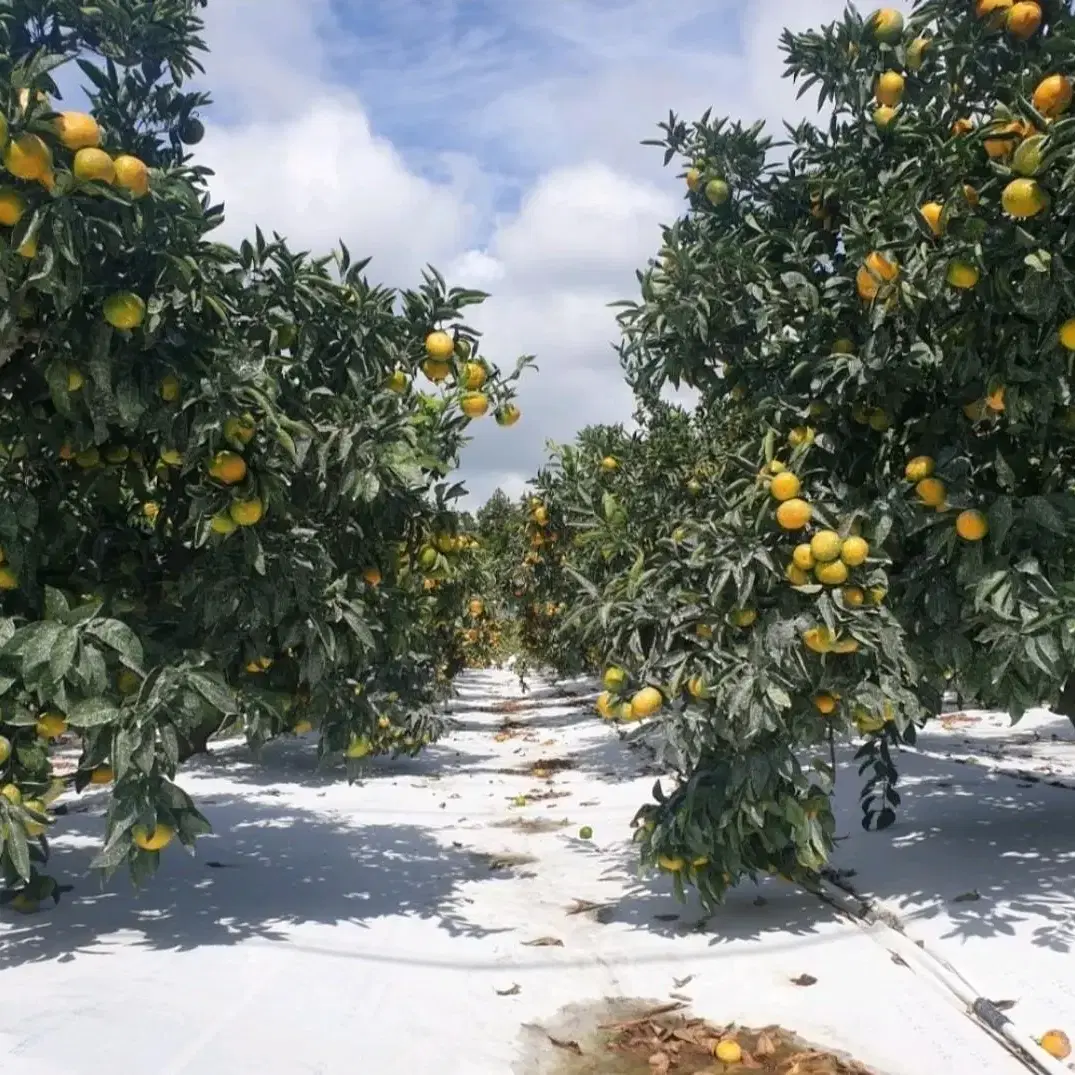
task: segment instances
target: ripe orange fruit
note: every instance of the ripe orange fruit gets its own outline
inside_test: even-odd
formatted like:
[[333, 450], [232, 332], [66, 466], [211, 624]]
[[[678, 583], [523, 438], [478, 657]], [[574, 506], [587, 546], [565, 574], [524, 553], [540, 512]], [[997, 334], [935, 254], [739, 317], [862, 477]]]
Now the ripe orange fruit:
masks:
[[810, 583], [810, 576], [806, 570], [800, 567], [796, 563], [792, 562], [787, 565], [785, 572], [785, 576], [790, 583], [794, 586], [804, 586]]
[[742, 1050], [739, 1044], [733, 1039], [723, 1039], [717, 1042], [713, 1049], [713, 1053], [716, 1059], [725, 1064], [739, 1064], [742, 1059]]
[[132, 837], [134, 844], [143, 850], [152, 851], [160, 851], [169, 844], [175, 835], [175, 830], [169, 825], [158, 823], [151, 832], [145, 825], [136, 825], [132, 830]]
[[944, 503], [947, 491], [944, 482], [934, 477], [928, 477], [919, 481], [915, 486], [916, 493], [923, 504], [930, 507], [936, 507]]
[[650, 686], [643, 688], [634, 694], [628, 703], [633, 717], [637, 719], [652, 715], [660, 709], [663, 703], [662, 693], [656, 688]]
[[959, 536], [967, 541], [978, 541], [984, 538], [988, 532], [988, 523], [984, 515], [979, 511], [972, 509], [961, 511], [956, 520], [956, 530]]
[[242, 481], [247, 473], [247, 465], [242, 456], [230, 451], [222, 451], [217, 453], [209, 463], [208, 469], [209, 475], [224, 484], [235, 484]]
[[792, 561], [795, 566], [805, 571], [811, 570], [815, 565], [815, 560], [809, 543], [804, 542], [796, 546], [792, 555]]
[[249, 526], [257, 524], [262, 518], [264, 514], [264, 506], [260, 498], [255, 497], [249, 499], [233, 501], [229, 506], [228, 513], [231, 519], [239, 526]]
[[1072, 1049], [1070, 1040], [1065, 1032], [1059, 1029], [1051, 1029], [1044, 1034], [1040, 1040], [1041, 1047], [1050, 1055], [1058, 1060], [1065, 1060], [1071, 1055]]
[[932, 457], [924, 455], [914, 457], [906, 463], [904, 474], [907, 480], [916, 483], [932, 475], [935, 467], [935, 462]]
[[1005, 21], [1014, 0], [976, 0], [976, 14], [978, 18], [985, 21], [991, 28], [998, 29]]
[[941, 218], [943, 211], [943, 206], [937, 202], [929, 202], [924, 204], [920, 208], [920, 212], [935, 236], [940, 236], [943, 230], [941, 222]]
[[1024, 219], [1034, 217], [1047, 208], [1049, 201], [1048, 196], [1035, 180], [1030, 178], [1018, 178], [1008, 183], [1002, 193], [1002, 206], [1009, 215], [1017, 219]]
[[849, 567], [861, 566], [868, 558], [870, 551], [870, 547], [867, 541], [859, 536], [851, 536], [843, 541], [840, 550], [840, 560]]
[[610, 691], [603, 691], [597, 698], [595, 705], [597, 712], [605, 719], [614, 719], [616, 712]]
[[0, 192], [0, 224], [10, 227], [17, 225], [27, 210], [27, 203], [20, 193], [12, 188], [2, 188]]
[[497, 424], [503, 427], [511, 427], [518, 421], [521, 415], [520, 409], [515, 404], [509, 404], [497, 410], [495, 417]]
[[778, 501], [785, 502], [797, 496], [800, 491], [801, 485], [799, 478], [793, 473], [789, 471], [784, 471], [773, 476], [770, 486], [770, 494]]
[[32, 260], [36, 257], [38, 250], [38, 243], [36, 237], [28, 237], [16, 248], [16, 253], [28, 260]]
[[147, 167], [139, 158], [128, 155], [119, 155], [113, 161], [115, 176], [115, 185], [127, 191], [134, 199], [141, 198], [149, 192], [149, 175]]
[[880, 104], [894, 107], [900, 103], [905, 89], [905, 81], [903, 76], [896, 71], [890, 70], [881, 74], [876, 81], [875, 90], [875, 96]]
[[835, 637], [827, 626], [821, 625], [806, 629], [801, 636], [804, 644], [813, 651], [819, 653], [826, 653], [832, 651], [836, 641]]
[[11, 591], [19, 588], [19, 582], [18, 578], [12, 569], [7, 564], [0, 567], [0, 591]]
[[872, 117], [875, 124], [878, 129], [883, 131], [888, 129], [895, 122], [898, 117], [898, 112], [894, 107], [886, 105], [881, 105], [873, 111]]
[[837, 700], [831, 693], [820, 693], [814, 697], [813, 702], [818, 711], [824, 715], [828, 715], [835, 711], [837, 707]]
[[446, 379], [451, 372], [451, 367], [450, 362], [431, 359], [427, 359], [422, 364], [422, 368], [423, 372], [428, 379], [434, 383], [438, 383]]
[[962, 186], [962, 192], [967, 203], [972, 207], [978, 207], [980, 200], [979, 194], [976, 189], [965, 182]]
[[1071, 81], [1065, 75], [1053, 74], [1046, 77], [1040, 81], [1033, 92], [1032, 103], [1035, 109], [1044, 116], [1054, 118], [1066, 111], [1071, 105], [1073, 89]]
[[42, 739], [56, 739], [62, 736], [67, 730], [67, 723], [62, 713], [50, 711], [42, 714], [35, 723], [36, 734]]
[[990, 136], [984, 139], [983, 146], [990, 159], [998, 160], [1003, 159], [1011, 155], [1021, 140], [1033, 133], [1034, 127], [1020, 120], [990, 127]]
[[972, 264], [962, 259], [953, 259], [948, 266], [946, 274], [946, 279], [949, 285], [957, 289], [966, 290], [973, 289], [979, 281], [980, 275], [978, 268]]
[[90, 783], [94, 785], [102, 785], [110, 783], [114, 780], [114, 772], [110, 766], [103, 765], [93, 770], [90, 777]]
[[106, 321], [117, 329], [133, 330], [142, 324], [146, 315], [146, 304], [139, 296], [129, 292], [118, 292], [108, 296], [103, 305], [103, 314]]
[[481, 393], [475, 392], [469, 392], [462, 396], [460, 402], [460, 407], [463, 412], [468, 418], [475, 419], [482, 416], [487, 412], [489, 404], [488, 397]]
[[854, 586], [846, 586], [841, 592], [844, 603], [850, 607], [861, 607], [865, 602], [865, 593], [860, 587]]
[[1075, 318], [1070, 318], [1063, 322], [1058, 331], [1058, 335], [1059, 341], [1064, 348], [1070, 351], [1075, 351]]
[[687, 170], [685, 177], [686, 183], [690, 191], [695, 192], [700, 188], [702, 175], [699, 169], [693, 167]]
[[999, 386], [990, 393], [986, 398], [985, 403], [987, 408], [991, 411], [998, 413], [1005, 411], [1005, 386]]
[[903, 32], [904, 24], [904, 19], [901, 12], [892, 8], [883, 8], [874, 12], [870, 17], [867, 23], [867, 29], [875, 41], [880, 43], [893, 44], [899, 40]]
[[1008, 32], [1018, 40], [1028, 40], [1040, 27], [1042, 20], [1042, 10], [1039, 4], [1033, 0], [1017, 0], [1008, 12], [1005, 25]]
[[812, 515], [811, 505], [801, 498], [794, 497], [781, 503], [776, 512], [776, 518], [779, 525], [786, 530], [800, 530], [808, 524]]
[[474, 391], [481, 388], [487, 380], [488, 374], [486, 369], [481, 363], [475, 362], [468, 362], [464, 365], [462, 380], [464, 388], [470, 391]]
[[810, 542], [810, 550], [816, 562], [827, 563], [836, 560], [840, 555], [842, 542], [838, 534], [832, 530], [822, 530], [813, 537]]
[[57, 138], [68, 150], [75, 151], [85, 148], [99, 146], [101, 138], [101, 130], [93, 116], [85, 112], [67, 111], [59, 114], [54, 122], [54, 128]]
[[363, 579], [370, 585], [375, 587], [381, 584], [382, 580], [382, 575], [380, 570], [375, 567], [369, 567], [363, 570]]
[[864, 265], [860, 267], [856, 276], [856, 285], [859, 296], [865, 300], [871, 300], [877, 296], [883, 284], [895, 280], [899, 272], [898, 262], [893, 258], [889, 258], [877, 251], [873, 251], [866, 257]]
[[18, 178], [26, 180], [39, 180], [52, 170], [52, 153], [48, 146], [39, 136], [29, 133], [22, 133], [10, 141], [4, 151], [3, 164], [7, 171]]
[[437, 330], [427, 335], [425, 342], [425, 350], [430, 359], [444, 364], [452, 357], [455, 347], [454, 340], [450, 334], [441, 330]]
[[814, 569], [814, 575], [817, 581], [825, 585], [836, 586], [846, 582], [849, 574], [847, 565], [842, 560], [834, 560], [830, 562], [822, 562], [817, 564]]
[[96, 181], [111, 184], [115, 178], [115, 167], [112, 158], [103, 150], [93, 147], [79, 149], [75, 155], [72, 167], [72, 173], [82, 182]]

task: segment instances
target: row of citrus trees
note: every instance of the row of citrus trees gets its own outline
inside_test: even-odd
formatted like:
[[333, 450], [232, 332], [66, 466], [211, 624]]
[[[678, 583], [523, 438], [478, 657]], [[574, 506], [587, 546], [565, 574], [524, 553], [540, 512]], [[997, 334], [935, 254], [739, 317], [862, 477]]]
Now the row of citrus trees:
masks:
[[[449, 480], [469, 424], [485, 415], [508, 427], [519, 418], [511, 387], [527, 361], [506, 376], [482, 357], [462, 317], [483, 295], [449, 287], [431, 270], [418, 289], [401, 293], [371, 284], [345, 249], [314, 259], [260, 233], [235, 250], [212, 239], [223, 218], [188, 150], [203, 134], [196, 112], [208, 99], [184, 88], [198, 67], [201, 0], [152, 5], [126, 0], [14, 0], [0, 12], [0, 699], [0, 862], [5, 902], [29, 911], [61, 889], [46, 870], [51, 805], [64, 790], [64, 755], [75, 788], [109, 786], [108, 830], [94, 864], [108, 874], [126, 862], [136, 880], [150, 873], [171, 840], [191, 845], [208, 823], [175, 779], [178, 765], [221, 729], [241, 730], [254, 746], [283, 734], [316, 731], [321, 755], [416, 750], [438, 734], [437, 707], [462, 663], [461, 634], [483, 618], [465, 585], [475, 551], [454, 504], [462, 489]], [[70, 111], [58, 100], [53, 75], [62, 65], [81, 68], [91, 111]]]
[[[1075, 121], [1071, 117], [1075, 20], [1065, 4], [918, 1], [909, 17], [884, 9], [866, 18], [853, 10], [825, 29], [781, 38], [788, 72], [827, 114], [789, 129], [779, 145], [762, 128], [707, 116], [692, 125], [670, 116], [658, 145], [684, 165], [686, 207], [642, 276], [641, 295], [622, 309], [622, 364], [648, 418], [637, 435], [589, 429], [538, 476], [528, 529], [535, 543], [518, 567], [530, 659], [571, 673], [582, 663], [606, 677], [599, 711], [612, 720], [662, 719], [677, 787], [639, 812], [641, 853], [714, 901], [741, 877], [769, 871], [800, 878], [821, 868], [832, 846], [835, 741], [860, 736], [865, 825], [891, 824], [899, 799], [891, 750], [939, 712], [945, 690], [1017, 717], [1038, 704], [1075, 715], [1075, 523], [1074, 274]], [[666, 384], [693, 386], [702, 400], [693, 418], [654, 402]]]

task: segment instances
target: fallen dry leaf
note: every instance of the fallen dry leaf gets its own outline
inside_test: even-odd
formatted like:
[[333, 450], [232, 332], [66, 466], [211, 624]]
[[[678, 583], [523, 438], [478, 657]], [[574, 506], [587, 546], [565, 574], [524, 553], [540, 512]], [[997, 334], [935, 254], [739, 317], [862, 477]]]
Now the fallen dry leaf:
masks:
[[975, 901], [981, 899], [980, 893], [976, 889], [953, 897], [952, 902], [966, 902]]
[[494, 990], [500, 996], [512, 996], [516, 995], [520, 992], [521, 988], [517, 983], [513, 983], [510, 987], [504, 990]]
[[574, 1052], [578, 1055], [583, 1055], [581, 1048], [577, 1042], [573, 1040], [564, 1040], [558, 1039], [551, 1035], [547, 1035], [549, 1041], [556, 1047]]
[[522, 942], [523, 946], [546, 947], [563, 947], [563, 943], [560, 939], [552, 937], [540, 937], [532, 941]]
[[811, 986], [816, 984], [817, 980], [814, 976], [804, 973], [796, 977], [790, 979], [792, 983], [801, 986]]
[[696, 977], [692, 974], [680, 979], [672, 979], [676, 988], [681, 988], [685, 986]]

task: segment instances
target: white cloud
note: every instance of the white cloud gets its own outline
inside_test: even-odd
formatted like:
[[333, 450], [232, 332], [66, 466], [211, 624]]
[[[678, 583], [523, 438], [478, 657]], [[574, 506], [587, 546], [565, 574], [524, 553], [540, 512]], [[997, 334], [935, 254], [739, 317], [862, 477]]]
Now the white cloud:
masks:
[[427, 261], [444, 270], [451, 284], [489, 290], [493, 296], [467, 320], [485, 333], [484, 352], [506, 367], [521, 353], [536, 353], [540, 370], [521, 381], [522, 422], [508, 431], [482, 420], [464, 459], [464, 476], [479, 499], [499, 484], [515, 493], [543, 461], [545, 439], [568, 440], [583, 424], [630, 421], [633, 405], [612, 346], [618, 334], [610, 302], [636, 294], [635, 269], [657, 250], [660, 223], [670, 223], [682, 208], [682, 190], [656, 149], [639, 146], [671, 109], [692, 121], [707, 108], [748, 121], [803, 117], [814, 109], [810, 96], [797, 102], [778, 47], [781, 28], [805, 29], [841, 17], [844, 0], [768, 0], [754, 5], [728, 0], [681, 0], [672, 8], [645, 0], [509, 0], [477, 6], [470, 0], [366, 0], [349, 28], [331, 0], [221, 0], [209, 6], [207, 81], [216, 101], [200, 160], [217, 170], [213, 194], [227, 202], [229, 238], [248, 234], [255, 223], [287, 235], [292, 244], [321, 251], [342, 237], [356, 257], [374, 255], [369, 273], [380, 282], [412, 286]]
[[231, 241], [250, 235], [258, 224], [269, 234], [275, 230], [289, 239], [291, 245], [325, 252], [342, 237], [355, 257], [374, 255], [370, 273], [395, 286], [416, 281], [422, 265], [451, 258], [468, 239], [474, 212], [462, 188], [432, 182], [414, 174], [391, 143], [374, 135], [360, 105], [346, 96], [326, 96], [309, 103], [306, 111], [286, 120], [264, 119], [231, 128], [209, 128], [197, 158], [216, 172], [210, 184], [214, 198], [226, 202], [226, 221], [221, 237]]

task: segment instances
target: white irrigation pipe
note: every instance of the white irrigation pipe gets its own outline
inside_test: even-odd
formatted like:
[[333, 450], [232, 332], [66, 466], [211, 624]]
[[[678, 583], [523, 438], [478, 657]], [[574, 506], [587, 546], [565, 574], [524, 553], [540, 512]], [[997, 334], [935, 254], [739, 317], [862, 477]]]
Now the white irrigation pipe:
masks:
[[868, 900], [822, 879], [815, 894], [837, 907], [856, 921], [863, 922], [911, 943], [900, 945], [900, 957], [917, 963], [920, 969], [928, 971], [965, 1006], [966, 1013], [979, 1025], [1002, 1039], [1024, 1063], [1029, 1062], [1048, 1075], [1071, 1075], [1071, 1069], [1048, 1053], [1029, 1033], [1012, 1021], [946, 960], [931, 950], [921, 938], [916, 938], [908, 932], [899, 913], [882, 901]]

